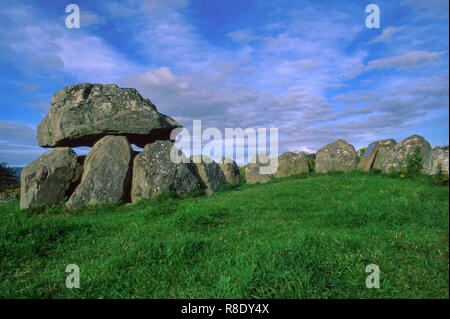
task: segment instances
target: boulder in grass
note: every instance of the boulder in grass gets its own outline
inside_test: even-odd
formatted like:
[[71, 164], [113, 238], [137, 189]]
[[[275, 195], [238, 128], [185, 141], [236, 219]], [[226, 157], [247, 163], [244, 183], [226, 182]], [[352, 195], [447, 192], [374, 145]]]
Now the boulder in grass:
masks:
[[354, 146], [349, 144], [345, 140], [340, 139], [323, 147], [319, 149], [316, 155], [316, 172], [321, 173], [326, 173], [332, 171], [342, 171], [347, 172], [356, 168], [357, 166], [357, 155]]
[[79, 170], [77, 162], [77, 154], [70, 148], [66, 147], [60, 148], [59, 147], [45, 153], [38, 158], [27, 165], [21, 172], [21, 184], [20, 209], [24, 209], [34, 207], [46, 205], [56, 205], [63, 201], [70, 193], [79, 178]]
[[234, 184], [239, 184], [240, 180], [240, 171], [238, 166], [235, 161], [227, 158], [222, 158], [220, 162], [218, 164], [222, 170], [225, 176], [226, 180], [227, 183]]
[[383, 172], [388, 173], [395, 171], [402, 171], [406, 170], [406, 160], [408, 156], [413, 154], [416, 148], [416, 147], [420, 147], [423, 164], [427, 163], [431, 154], [431, 147], [429, 143], [423, 137], [416, 135], [412, 135], [404, 140], [397, 144], [387, 153], [383, 163], [382, 168]]
[[189, 158], [192, 164], [196, 175], [199, 181], [203, 188], [206, 188], [207, 193], [210, 194], [218, 190], [220, 186], [226, 183], [226, 178], [220, 166], [209, 157], [205, 155], [194, 155]]
[[[163, 193], [172, 191], [180, 195], [201, 189], [201, 187], [191, 163], [182, 152], [177, 149], [172, 142], [166, 140], [162, 141], [158, 140], [153, 143], [146, 145], [143, 151], [136, 156], [133, 162], [131, 197], [132, 202], [135, 203], [144, 198], [151, 198]], [[176, 159], [172, 156], [176, 154]]]
[[395, 140], [391, 139], [386, 139], [378, 141], [378, 147], [374, 162], [373, 161], [372, 168], [373, 168], [382, 170], [383, 166], [383, 163], [385, 163], [387, 154], [394, 148], [396, 144], [397, 144]]
[[292, 152], [286, 152], [278, 157], [278, 167], [277, 172], [273, 175], [278, 178], [291, 176], [304, 173], [309, 173], [309, 168], [307, 159], [304, 153], [300, 153], [296, 154]]
[[129, 199], [132, 150], [127, 138], [122, 136], [106, 136], [97, 142], [87, 155], [84, 161], [84, 169], [80, 184], [76, 188], [74, 192], [67, 203], [67, 206], [71, 208], [87, 204], [96, 204], [113, 203], [121, 200], [125, 200]]
[[271, 174], [264, 173], [264, 168], [270, 165], [270, 159], [265, 153], [261, 153], [252, 158], [247, 165], [245, 173], [246, 184], [265, 183], [271, 181]]
[[434, 175], [438, 173], [440, 169], [444, 172], [449, 173], [449, 151], [440, 149], [433, 149], [430, 154], [430, 155], [425, 162], [424, 165], [423, 171], [428, 174]]

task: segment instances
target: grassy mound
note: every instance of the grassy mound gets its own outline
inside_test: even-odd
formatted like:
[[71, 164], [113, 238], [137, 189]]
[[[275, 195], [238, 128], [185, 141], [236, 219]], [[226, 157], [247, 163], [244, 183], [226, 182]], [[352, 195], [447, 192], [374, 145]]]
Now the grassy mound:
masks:
[[[379, 175], [351, 172], [346, 174], [308, 175], [281, 179], [265, 184], [228, 186], [212, 196], [193, 196], [179, 200], [170, 194], [133, 205], [117, 204], [86, 207], [71, 211], [58, 207], [20, 211], [17, 200], [0, 205], [0, 297], [55, 298], [304, 298], [449, 298], [449, 186], [435, 186], [425, 177], [399, 179]], [[80, 289], [68, 289], [65, 285], [67, 264], [77, 264], [80, 268]], [[377, 264], [380, 268], [380, 289], [366, 289], [367, 264]]]

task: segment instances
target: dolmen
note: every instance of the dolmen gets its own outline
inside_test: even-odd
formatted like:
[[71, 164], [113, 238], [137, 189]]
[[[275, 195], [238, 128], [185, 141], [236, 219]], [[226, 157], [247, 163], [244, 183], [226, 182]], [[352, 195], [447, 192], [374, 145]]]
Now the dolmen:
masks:
[[[204, 188], [211, 192], [216, 191], [220, 185], [226, 183], [226, 178], [217, 163], [211, 164], [206, 158], [202, 158], [199, 163], [193, 163], [186, 158], [180, 162], [174, 163], [169, 156], [175, 147], [171, 136], [172, 130], [180, 128], [180, 124], [170, 117], [159, 112], [156, 107], [149, 99], [143, 98], [137, 90], [132, 88], [121, 88], [114, 84], [108, 85], [84, 83], [69, 86], [60, 90], [53, 95], [49, 112], [38, 126], [37, 139], [40, 147], [53, 148], [23, 168], [21, 175], [21, 194], [20, 209], [46, 205], [56, 205], [67, 199], [66, 205], [71, 208], [89, 204], [113, 203], [122, 200], [135, 203], [143, 198], [151, 198], [167, 191], [184, 194]], [[82, 146], [92, 147], [87, 156], [78, 156], [72, 148]], [[141, 153], [132, 149], [132, 144], [144, 149]]]

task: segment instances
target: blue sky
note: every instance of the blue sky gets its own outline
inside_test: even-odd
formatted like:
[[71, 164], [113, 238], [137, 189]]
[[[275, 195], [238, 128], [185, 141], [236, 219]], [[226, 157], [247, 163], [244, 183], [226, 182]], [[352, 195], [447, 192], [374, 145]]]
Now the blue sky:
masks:
[[[10, 1], [0, 0], [0, 162], [6, 162], [11, 166], [23, 166], [47, 150], [37, 147], [36, 128], [48, 110], [53, 93], [68, 85], [84, 82], [115, 83], [122, 87], [134, 87], [156, 104], [160, 112], [170, 115], [190, 130], [193, 120], [202, 119], [202, 126], [220, 128], [277, 127], [279, 131], [279, 151], [313, 151], [341, 137], [359, 149], [378, 139], [393, 138], [399, 141], [413, 134], [423, 135], [432, 146], [448, 144], [449, 136], [449, 54], [449, 9], [447, 0], [363, 1], [359, 0], [339, 1], [185, 0], [111, 1]], [[68, 30], [65, 25], [65, 7], [71, 3], [78, 4], [81, 12], [81, 28]], [[381, 11], [380, 29], [367, 29], [365, 7], [371, 3], [377, 4]]]

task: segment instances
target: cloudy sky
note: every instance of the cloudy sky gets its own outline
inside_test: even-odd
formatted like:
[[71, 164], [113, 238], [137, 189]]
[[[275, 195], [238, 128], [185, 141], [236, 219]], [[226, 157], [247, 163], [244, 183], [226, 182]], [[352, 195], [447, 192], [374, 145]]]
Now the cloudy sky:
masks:
[[[326, 144], [342, 137], [358, 149], [377, 139], [393, 138], [399, 141], [413, 134], [423, 135], [433, 145], [448, 145], [449, 135], [449, 13], [448, 0], [361, 1], [228, 0], [64, 1], [12, 1], [0, 0], [0, 161], [12, 166], [24, 166], [47, 149], [38, 148], [35, 129], [48, 110], [52, 94], [65, 86], [81, 82], [116, 83], [122, 87], [134, 87], [157, 106], [160, 112], [170, 115], [189, 129], [194, 120], [202, 120], [202, 127], [233, 128], [266, 128], [275, 127], [279, 129], [279, 151], [315, 151]], [[366, 5], [376, 3], [381, 9], [380, 29], [365, 27]], [[65, 7], [71, 3], [77, 4], [81, 12], [81, 28], [67, 29]]]

